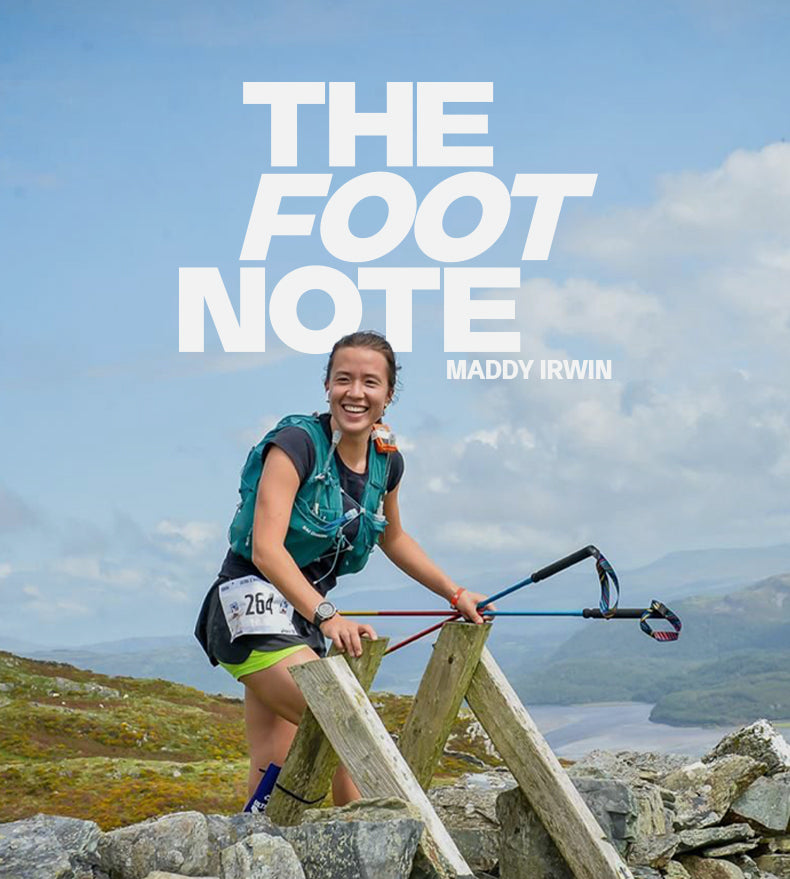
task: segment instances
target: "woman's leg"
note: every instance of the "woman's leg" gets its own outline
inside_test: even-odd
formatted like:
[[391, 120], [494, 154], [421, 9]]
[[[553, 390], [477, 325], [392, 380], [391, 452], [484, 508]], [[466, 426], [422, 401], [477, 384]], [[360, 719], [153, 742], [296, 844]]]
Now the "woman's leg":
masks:
[[[248, 778], [248, 792], [251, 797], [260, 781], [260, 769], [265, 770], [271, 761], [282, 767], [305, 707], [305, 701], [287, 668], [319, 657], [309, 648], [305, 648], [285, 657], [274, 666], [243, 676], [239, 679], [245, 686], [245, 726], [250, 755], [250, 768]], [[344, 767], [339, 766], [333, 781], [333, 798], [335, 805], [343, 805], [361, 796]]]

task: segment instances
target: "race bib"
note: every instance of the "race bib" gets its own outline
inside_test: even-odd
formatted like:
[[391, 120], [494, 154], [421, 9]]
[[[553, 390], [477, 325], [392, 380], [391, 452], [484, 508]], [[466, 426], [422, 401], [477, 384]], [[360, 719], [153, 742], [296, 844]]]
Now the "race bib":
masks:
[[293, 607], [277, 590], [273, 585], [253, 575], [226, 581], [219, 586], [219, 597], [230, 632], [231, 643], [241, 635], [253, 634], [258, 635], [298, 635], [292, 623]]

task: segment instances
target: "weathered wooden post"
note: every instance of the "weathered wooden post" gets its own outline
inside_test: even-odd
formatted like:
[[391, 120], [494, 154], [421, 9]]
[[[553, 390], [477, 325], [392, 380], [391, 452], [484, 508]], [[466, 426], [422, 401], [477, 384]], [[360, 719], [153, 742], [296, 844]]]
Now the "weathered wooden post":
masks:
[[[338, 759], [331, 745], [309, 707], [305, 712], [286, 760], [278, 778], [278, 784], [301, 799], [288, 795], [276, 786], [266, 808], [266, 815], [275, 823], [281, 825], [294, 825], [299, 823], [304, 811], [324, 799], [330, 789], [331, 781], [338, 764]], [[388, 638], [373, 641], [363, 640], [363, 654], [358, 658], [341, 654], [365, 691], [369, 690], [388, 644]], [[329, 655], [334, 656], [339, 654], [333, 645]]]
[[440, 876], [474, 879], [472, 873], [384, 726], [359, 683], [339, 656], [291, 667], [290, 671], [320, 725], [362, 794], [367, 797], [396, 796], [411, 803], [425, 827], [421, 844], [424, 853]]
[[280, 776], [280, 784], [302, 800], [275, 789], [266, 812], [278, 824], [297, 824], [306, 808], [326, 796], [339, 755], [364, 797], [396, 796], [410, 802], [425, 825], [421, 846], [440, 877], [471, 877], [471, 871], [424, 793], [430, 781], [464, 696], [577, 879], [633, 879], [632, 874], [609, 841], [484, 644], [491, 626], [453, 623], [443, 627], [401, 736], [399, 753], [366, 695], [386, 647], [386, 640], [368, 642], [359, 661], [339, 656], [291, 667], [291, 673], [304, 695], [308, 706]]
[[484, 649], [466, 695], [468, 703], [487, 733], [573, 873], [577, 879], [633, 879], [631, 873], [603, 832], [585, 803], [488, 650]]
[[427, 790], [476, 668], [492, 624], [475, 625], [469, 623], [453, 622], [443, 626], [420, 684], [411, 709], [399, 739], [399, 749], [423, 789]]

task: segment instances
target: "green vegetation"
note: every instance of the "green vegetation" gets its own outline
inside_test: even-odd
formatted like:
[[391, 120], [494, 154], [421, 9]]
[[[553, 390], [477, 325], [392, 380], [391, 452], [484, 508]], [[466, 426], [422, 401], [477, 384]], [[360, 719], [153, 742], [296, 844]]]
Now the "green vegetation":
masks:
[[651, 712], [650, 719], [656, 722], [670, 723], [674, 725], [697, 725], [699, 716], [704, 716], [708, 724], [748, 723], [759, 717], [775, 720], [790, 718], [790, 670], [765, 674], [752, 674], [705, 689], [689, 689], [677, 690], [660, 699]]
[[[166, 681], [106, 676], [59, 663], [31, 660], [0, 651], [0, 823], [45, 812], [93, 820], [106, 830], [169, 812], [194, 809], [205, 812], [231, 813], [240, 811], [246, 800], [247, 759], [242, 702]], [[453, 753], [444, 757], [437, 772], [437, 783], [500, 761], [486, 754], [484, 740], [477, 736], [468, 712], [455, 721], [449, 746]], [[389, 732], [398, 733], [411, 706], [411, 698], [381, 692], [371, 696]]]
[[594, 623], [561, 646], [538, 670], [514, 679], [514, 686], [526, 704], [571, 704], [606, 701], [639, 701], [655, 703], [650, 719], [675, 725], [711, 725], [750, 722], [762, 716], [776, 721], [790, 717], [790, 574], [767, 579], [745, 589], [724, 596], [706, 595], [681, 601], [674, 607], [684, 623], [680, 641], [663, 645], [645, 637], [637, 626], [624, 623]]

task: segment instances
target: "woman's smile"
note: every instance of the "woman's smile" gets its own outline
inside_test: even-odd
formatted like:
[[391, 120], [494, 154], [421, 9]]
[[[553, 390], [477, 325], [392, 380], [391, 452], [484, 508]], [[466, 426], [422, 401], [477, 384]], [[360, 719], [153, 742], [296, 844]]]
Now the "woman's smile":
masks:
[[382, 353], [366, 348], [347, 347], [339, 350], [334, 359], [330, 376], [326, 386], [331, 414], [336, 428], [347, 434], [360, 434], [365, 432], [382, 418], [384, 410], [391, 397], [386, 361]]

